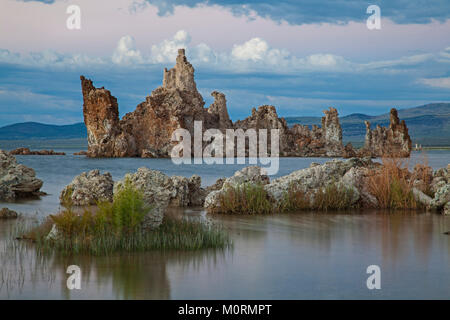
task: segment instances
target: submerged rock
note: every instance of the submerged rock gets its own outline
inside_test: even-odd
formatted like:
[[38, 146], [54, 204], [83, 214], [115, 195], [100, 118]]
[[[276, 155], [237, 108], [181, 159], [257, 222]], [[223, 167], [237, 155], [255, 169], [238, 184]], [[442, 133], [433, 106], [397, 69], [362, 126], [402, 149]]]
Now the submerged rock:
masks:
[[10, 201], [19, 198], [41, 195], [40, 191], [39, 191], [43, 184], [42, 180], [36, 178], [35, 172], [33, 169], [17, 163], [15, 157], [7, 152], [0, 150], [0, 200]]
[[53, 224], [51, 229], [49, 233], [47, 234], [46, 239], [46, 240], [50, 240], [54, 241], [59, 239], [60, 235], [60, 233], [57, 228], [56, 224]]
[[70, 184], [63, 189], [60, 195], [60, 200], [62, 204], [66, 200], [70, 200], [74, 206], [79, 206], [94, 205], [99, 201], [112, 201], [113, 197], [113, 189], [114, 183], [111, 175], [108, 171], [101, 175], [99, 170], [90, 170], [92, 171], [82, 173], [74, 178]]
[[0, 219], [14, 219], [18, 217], [18, 213], [14, 211], [7, 208], [4, 208], [0, 209]]
[[23, 148], [18, 148], [14, 150], [10, 151], [10, 154], [15, 155], [65, 155], [65, 153], [63, 152], [56, 152], [53, 150], [46, 150], [32, 151], [28, 148], [22, 147]]

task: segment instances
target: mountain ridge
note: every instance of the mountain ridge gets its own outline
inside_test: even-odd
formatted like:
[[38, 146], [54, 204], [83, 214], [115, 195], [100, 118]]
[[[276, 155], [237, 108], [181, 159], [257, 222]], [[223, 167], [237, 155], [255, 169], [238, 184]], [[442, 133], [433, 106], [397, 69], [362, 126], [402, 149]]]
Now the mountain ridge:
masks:
[[[431, 103], [425, 105], [398, 110], [398, 114], [400, 119], [406, 122], [413, 144], [418, 144], [434, 146], [446, 146], [450, 145], [450, 103]], [[365, 127], [364, 120], [370, 121], [372, 130], [378, 125], [385, 126], [389, 126], [389, 113], [373, 116], [360, 113], [355, 113], [339, 118], [343, 133], [344, 141], [359, 144], [363, 143], [365, 135]], [[296, 124], [308, 125], [309, 126], [321, 124], [321, 117], [285, 117], [289, 126]]]
[[[450, 145], [450, 103], [431, 103], [425, 105], [398, 110], [399, 118], [406, 121], [413, 143], [432, 146]], [[22, 122], [0, 127], [0, 140], [52, 139], [64, 139], [87, 138], [86, 128], [83, 122], [66, 125], [55, 125], [36, 122]], [[339, 118], [343, 131], [344, 141], [360, 144], [364, 141], [365, 133], [365, 128], [364, 121], [367, 120], [371, 122], [371, 127], [374, 128], [378, 125], [385, 126], [389, 125], [389, 113], [374, 116], [361, 113], [354, 113]], [[299, 124], [311, 126], [314, 125], [321, 125], [321, 117], [301, 116], [297, 117], [285, 117], [288, 126]]]

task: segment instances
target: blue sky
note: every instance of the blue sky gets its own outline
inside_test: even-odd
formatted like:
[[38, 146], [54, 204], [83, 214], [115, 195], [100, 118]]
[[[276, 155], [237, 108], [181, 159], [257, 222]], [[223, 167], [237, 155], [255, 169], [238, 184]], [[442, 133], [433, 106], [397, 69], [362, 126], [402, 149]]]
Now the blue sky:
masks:
[[[323, 110], [334, 105], [342, 115], [353, 113], [381, 114], [393, 107], [406, 108], [432, 102], [450, 102], [450, 1], [402, 1], [311, 0], [305, 1], [206, 1], [82, 0], [28, 1], [2, 0], [0, 15], [0, 126], [17, 122], [36, 121], [47, 123], [64, 124], [82, 121], [82, 101], [79, 76], [84, 75], [92, 79], [96, 86], [105, 86], [118, 98], [120, 115], [131, 111], [162, 83], [162, 68], [173, 66], [178, 48], [185, 47], [189, 58], [196, 70], [197, 86], [208, 106], [211, 102], [210, 92], [217, 90], [226, 93], [230, 115], [235, 120], [249, 115], [252, 107], [267, 104], [275, 105], [280, 116], [321, 116]], [[378, 4], [381, 10], [381, 30], [368, 30], [366, 9], [371, 4]], [[67, 7], [74, 4], [81, 8], [81, 30], [70, 30], [66, 27]]]

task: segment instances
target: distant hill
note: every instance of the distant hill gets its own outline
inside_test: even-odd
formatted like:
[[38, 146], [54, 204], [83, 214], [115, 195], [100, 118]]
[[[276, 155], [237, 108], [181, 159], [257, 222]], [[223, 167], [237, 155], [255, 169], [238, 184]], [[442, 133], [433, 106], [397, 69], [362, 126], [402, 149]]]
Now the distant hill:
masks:
[[0, 128], [0, 140], [16, 140], [39, 139], [63, 139], [86, 138], [87, 136], [86, 128], [84, 123], [77, 123], [70, 125], [53, 125], [34, 122], [27, 122], [23, 123], [18, 123], [6, 126]]
[[[406, 121], [413, 144], [416, 143], [429, 146], [450, 146], [450, 103], [434, 103], [412, 108], [398, 110], [399, 118]], [[359, 145], [364, 142], [365, 132], [365, 126], [364, 121], [369, 119], [372, 129], [378, 125], [385, 126], [389, 126], [389, 113], [376, 116], [372, 116], [356, 113], [339, 118], [343, 131], [343, 136], [344, 142], [351, 142]], [[290, 127], [296, 123], [311, 126], [314, 124], [321, 125], [321, 117], [287, 117], [286, 120]]]
[[[400, 119], [406, 121], [413, 143], [431, 146], [450, 146], [450, 103], [435, 103], [412, 108], [404, 109], [398, 111]], [[84, 123], [77, 123], [70, 125], [52, 125], [33, 122], [26, 122], [5, 126], [0, 128], [0, 140], [59, 139], [85, 139], [87, 135]], [[340, 118], [340, 122], [342, 126], [344, 142], [352, 142], [357, 146], [363, 143], [365, 135], [365, 129], [364, 120], [369, 120], [373, 129], [378, 124], [386, 127], [389, 123], [389, 113], [376, 116], [355, 113]], [[314, 124], [321, 125], [321, 117], [286, 117], [289, 127], [297, 123], [310, 126]]]

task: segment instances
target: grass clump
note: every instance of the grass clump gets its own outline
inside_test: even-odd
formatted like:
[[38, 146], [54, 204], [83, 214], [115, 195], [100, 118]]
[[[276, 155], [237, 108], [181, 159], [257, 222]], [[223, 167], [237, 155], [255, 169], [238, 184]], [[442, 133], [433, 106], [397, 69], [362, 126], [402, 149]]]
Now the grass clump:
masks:
[[267, 214], [273, 212], [273, 206], [269, 199], [268, 193], [261, 184], [244, 183], [244, 184], [232, 186], [228, 186], [223, 194], [220, 195], [219, 202], [219, 208], [213, 211], [217, 213], [238, 214]]
[[344, 210], [354, 208], [358, 205], [354, 203], [355, 193], [353, 189], [337, 183], [331, 183], [326, 186], [318, 190], [314, 196], [314, 199], [312, 204], [312, 208], [316, 210]]
[[279, 204], [278, 208], [280, 212], [290, 212], [308, 209], [311, 209], [310, 200], [309, 202], [308, 195], [304, 191], [299, 188], [297, 184], [291, 183], [288, 189], [284, 194], [282, 199]]
[[318, 189], [316, 193], [311, 192], [307, 193], [302, 190], [295, 184], [291, 184], [285, 193], [278, 209], [282, 212], [288, 212], [304, 210], [320, 210], [324, 211], [331, 210], [344, 210], [358, 207], [354, 202], [354, 190], [345, 186], [339, 185], [336, 183], [331, 183], [326, 186]]
[[245, 183], [240, 185], [226, 187], [225, 192], [219, 196], [219, 206], [212, 211], [216, 213], [237, 214], [266, 214], [274, 212], [291, 212], [305, 210], [341, 210], [353, 208], [357, 206], [354, 202], [354, 190], [350, 188], [333, 183], [328, 184], [326, 187], [320, 189], [315, 193], [303, 191], [301, 187], [295, 183], [290, 184], [288, 189], [284, 194], [281, 200], [277, 202], [273, 202], [262, 185], [258, 184]]
[[412, 191], [414, 179], [408, 169], [408, 165], [404, 163], [402, 159], [394, 158], [383, 158], [381, 168], [373, 169], [368, 180], [368, 187], [371, 194], [374, 195], [378, 202], [378, 206], [381, 208], [394, 209], [416, 209], [420, 207], [420, 205], [415, 199]]
[[[75, 254], [84, 253], [96, 255], [104, 255], [119, 251], [139, 251], [159, 249], [181, 249], [188, 250], [227, 247], [230, 243], [228, 236], [220, 228], [213, 226], [208, 226], [200, 222], [187, 221], [178, 219], [165, 217], [161, 225], [157, 228], [151, 230], [143, 226], [144, 219], [152, 208], [146, 206], [141, 192], [127, 180], [124, 185], [114, 196], [113, 202], [105, 202], [99, 203], [96, 212], [86, 209], [79, 213], [74, 210], [69, 201], [62, 203], [65, 209], [58, 214], [49, 216], [42, 224], [30, 230], [23, 238], [34, 240], [37, 244], [38, 248], [44, 252], [57, 252], [65, 254]], [[56, 235], [48, 236], [53, 227], [57, 230]]]

